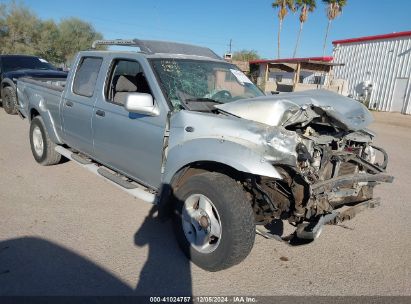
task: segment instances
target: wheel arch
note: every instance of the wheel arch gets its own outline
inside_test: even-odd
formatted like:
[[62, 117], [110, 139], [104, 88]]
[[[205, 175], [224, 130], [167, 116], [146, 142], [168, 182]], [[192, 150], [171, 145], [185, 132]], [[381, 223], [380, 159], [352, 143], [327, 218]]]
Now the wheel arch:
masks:
[[206, 172], [215, 172], [220, 173], [226, 175], [235, 180], [243, 180], [247, 174], [236, 169], [226, 164], [213, 161], [198, 161], [187, 164], [175, 173], [173, 177], [170, 182], [170, 184], [173, 188], [173, 189], [177, 188], [183, 184], [187, 179], [193, 176]]
[[1, 83], [1, 97], [3, 97], [3, 92], [4, 88], [9, 87], [11, 87], [15, 89], [16, 87], [15, 83], [10, 79], [9, 78], [5, 78]]
[[29, 117], [30, 122], [34, 117], [39, 116], [40, 116], [40, 114], [38, 110], [34, 108], [33, 108], [30, 110]]
[[47, 111], [43, 111], [40, 109], [36, 107], [31, 107], [29, 110], [29, 121], [31, 122], [35, 117], [39, 116], [43, 119], [44, 125], [50, 138], [50, 140], [56, 144], [63, 144], [55, 128], [54, 122], [49, 112]]
[[250, 174], [270, 177], [278, 179], [282, 178], [280, 174], [270, 162], [266, 161], [264, 157], [250, 148], [244, 145], [230, 141], [223, 141], [211, 138], [205, 139], [197, 139], [175, 146], [168, 151], [165, 167], [165, 172], [163, 176], [163, 184], [171, 184], [184, 168], [198, 166], [203, 169], [208, 168], [217, 169], [221, 169], [223, 173], [235, 174]]

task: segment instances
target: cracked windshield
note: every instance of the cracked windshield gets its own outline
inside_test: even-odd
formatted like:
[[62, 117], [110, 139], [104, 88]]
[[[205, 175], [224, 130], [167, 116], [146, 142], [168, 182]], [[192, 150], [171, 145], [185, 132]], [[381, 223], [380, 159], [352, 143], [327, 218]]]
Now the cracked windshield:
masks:
[[251, 98], [264, 95], [246, 76], [244, 73], [237, 69], [234, 65], [216, 62], [195, 60], [158, 59], [153, 61], [153, 66], [156, 72], [167, 97], [176, 111], [183, 109], [194, 110], [206, 110], [198, 104], [202, 103], [210, 106], [206, 109], [212, 110], [213, 105], [217, 104], [226, 103], [245, 98]]

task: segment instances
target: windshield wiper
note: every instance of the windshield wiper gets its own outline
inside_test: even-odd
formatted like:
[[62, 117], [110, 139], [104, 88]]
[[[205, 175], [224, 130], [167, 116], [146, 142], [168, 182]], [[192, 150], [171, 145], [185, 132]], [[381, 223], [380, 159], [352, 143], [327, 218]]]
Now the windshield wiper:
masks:
[[185, 99], [185, 102], [213, 102], [219, 104], [223, 104], [223, 102], [219, 101], [209, 98], [204, 98], [200, 97], [202, 98], [189, 98]]

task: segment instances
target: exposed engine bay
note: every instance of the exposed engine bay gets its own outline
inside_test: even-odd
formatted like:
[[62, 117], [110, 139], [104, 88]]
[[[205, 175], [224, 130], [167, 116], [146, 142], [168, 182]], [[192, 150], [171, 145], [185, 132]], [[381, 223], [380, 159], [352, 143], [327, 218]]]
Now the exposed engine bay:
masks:
[[269, 221], [273, 218], [285, 218], [294, 223], [298, 223], [304, 220], [310, 220], [322, 215], [329, 213], [345, 204], [353, 204], [363, 202], [373, 198], [373, 188], [379, 182], [392, 180], [392, 178], [382, 174], [387, 166], [388, 158], [384, 150], [372, 145], [372, 134], [365, 131], [358, 131], [349, 133], [335, 129], [331, 133], [331, 128], [326, 125], [313, 123], [304, 127], [296, 127], [295, 131], [301, 135], [303, 142], [297, 145], [297, 165], [296, 170], [281, 165], [275, 166], [284, 179], [278, 180], [261, 177], [255, 184], [260, 192], [257, 196], [259, 203], [255, 208], [261, 222]]
[[[368, 116], [354, 117], [357, 122], [357, 126], [350, 125], [348, 120], [343, 120], [333, 115], [335, 113], [333, 108], [310, 104], [300, 105], [287, 103], [282, 101], [275, 106], [276, 110], [282, 108], [282, 115], [277, 116], [274, 125], [282, 127], [299, 135], [300, 139], [295, 149], [296, 155], [296, 166], [291, 166], [278, 163], [273, 164], [281, 175], [282, 179], [276, 179], [264, 177], [256, 177], [249, 186], [254, 196], [254, 209], [257, 222], [263, 225], [269, 223], [274, 219], [285, 219], [297, 227], [297, 233], [300, 237], [309, 239], [317, 237], [324, 223], [336, 223], [351, 219], [357, 212], [361, 211], [366, 207], [373, 207], [379, 204], [378, 199], [373, 199], [373, 189], [379, 182], [392, 182], [394, 177], [384, 174], [388, 161], [388, 155], [383, 149], [373, 145], [374, 134], [370, 130], [360, 128], [371, 120]], [[335, 211], [345, 206], [352, 206], [343, 212]], [[272, 115], [264, 119], [273, 119]]]

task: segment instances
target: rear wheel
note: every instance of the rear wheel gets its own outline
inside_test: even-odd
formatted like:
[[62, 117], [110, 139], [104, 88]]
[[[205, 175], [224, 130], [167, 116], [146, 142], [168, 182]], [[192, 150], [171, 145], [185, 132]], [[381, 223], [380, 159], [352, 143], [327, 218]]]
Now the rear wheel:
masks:
[[254, 244], [255, 232], [254, 213], [241, 185], [229, 177], [219, 173], [206, 172], [189, 178], [176, 192], [175, 210], [173, 218], [175, 232], [180, 246], [186, 255], [201, 268], [211, 271], [217, 271], [228, 268], [243, 261], [250, 252]]
[[13, 115], [17, 114], [17, 99], [15, 90], [11, 87], [5, 87], [3, 90], [3, 91], [2, 101], [3, 107], [6, 113]]
[[53, 165], [59, 163], [61, 159], [61, 155], [55, 151], [56, 144], [53, 143], [50, 139], [41, 117], [37, 116], [32, 119], [30, 127], [30, 143], [33, 156], [38, 163], [45, 166], [49, 165]]

